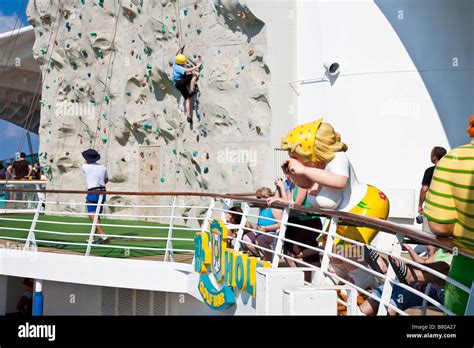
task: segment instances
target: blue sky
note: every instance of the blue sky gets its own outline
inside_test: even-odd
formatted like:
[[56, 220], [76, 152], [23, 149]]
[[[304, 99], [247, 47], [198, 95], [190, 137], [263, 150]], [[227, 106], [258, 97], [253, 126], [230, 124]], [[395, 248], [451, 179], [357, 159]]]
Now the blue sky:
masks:
[[[28, 0], [0, 0], [0, 33], [13, 30], [13, 29], [28, 25], [25, 12]], [[0, 119], [0, 160], [13, 157], [18, 148], [20, 142], [19, 140], [24, 132], [22, 128], [16, 126]], [[38, 151], [38, 136], [32, 133], [32, 138], [34, 151]], [[29, 152], [25, 135], [25, 139], [22, 147], [19, 151]], [[0, 55], [4, 53], [0, 51]]]

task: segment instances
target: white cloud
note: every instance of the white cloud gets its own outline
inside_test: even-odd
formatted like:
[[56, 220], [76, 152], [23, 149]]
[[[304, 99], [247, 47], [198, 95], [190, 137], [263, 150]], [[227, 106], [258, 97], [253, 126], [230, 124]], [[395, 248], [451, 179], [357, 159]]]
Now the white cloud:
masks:
[[[17, 22], [17, 16], [19, 16], [15, 13], [9, 16], [8, 16], [4, 14], [0, 10], [0, 33], [2, 33], [17, 29], [23, 26], [20, 19], [19, 18]], [[15, 25], [16, 22], [16, 27]]]

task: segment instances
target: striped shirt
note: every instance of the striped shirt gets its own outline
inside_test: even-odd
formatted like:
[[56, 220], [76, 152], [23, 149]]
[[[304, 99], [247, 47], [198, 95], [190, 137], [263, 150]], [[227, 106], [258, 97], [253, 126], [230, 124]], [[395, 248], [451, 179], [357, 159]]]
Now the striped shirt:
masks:
[[425, 202], [424, 214], [428, 220], [445, 224], [450, 224], [454, 223], [453, 237], [456, 242], [465, 247], [474, 248], [474, 142], [452, 150], [437, 163], [433, 177]]

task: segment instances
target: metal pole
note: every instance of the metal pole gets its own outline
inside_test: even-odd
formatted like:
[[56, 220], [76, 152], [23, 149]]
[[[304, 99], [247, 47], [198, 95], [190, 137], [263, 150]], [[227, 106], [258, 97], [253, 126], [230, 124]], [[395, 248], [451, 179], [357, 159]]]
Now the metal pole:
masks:
[[96, 210], [92, 224], [91, 231], [90, 233], [85, 256], [90, 256], [91, 247], [93, 242], [94, 236], [96, 229], [100, 210], [103, 200], [104, 195], [103, 197], [102, 193], [99, 197], [96, 208]]
[[247, 203], [243, 203], [242, 216], [241, 222], [238, 230], [236, 240], [234, 245], [234, 249], [235, 251], [239, 251], [241, 247], [241, 241], [243, 236], [244, 230], [243, 228], [245, 227], [247, 220], [247, 216], [249, 212], [250, 207]]
[[164, 259], [165, 263], [169, 258], [169, 261], [173, 262], [174, 261], [173, 254], [173, 247], [171, 239], [172, 238], [173, 228], [173, 222], [175, 213], [176, 201], [177, 197], [175, 196], [174, 195], [172, 205], [170, 221], [168, 234], [167, 239], [165, 255]]
[[[383, 303], [389, 303], [392, 293], [393, 285], [390, 281], [396, 278], [395, 272], [393, 268], [390, 263], [389, 263], [383, 288], [378, 310], [377, 315], [387, 315], [387, 307]], [[397, 233], [395, 237], [394, 236], [394, 241], [392, 247], [392, 256], [400, 257], [403, 243], [404, 239], [403, 235]]]
[[279, 263], [280, 259], [280, 255], [283, 247], [283, 242], [282, 238], [285, 238], [286, 229], [287, 227], [286, 225], [288, 221], [290, 208], [285, 208], [283, 212], [283, 215], [281, 220], [280, 229], [278, 233], [278, 235], [273, 257], [272, 264], [272, 268], [278, 268]]

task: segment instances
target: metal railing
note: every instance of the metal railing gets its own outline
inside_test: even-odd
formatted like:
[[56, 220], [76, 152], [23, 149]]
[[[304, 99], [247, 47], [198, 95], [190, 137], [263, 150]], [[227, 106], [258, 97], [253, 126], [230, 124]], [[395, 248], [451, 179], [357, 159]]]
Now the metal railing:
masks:
[[[106, 191], [107, 197], [153, 197], [160, 200], [160, 204], [118, 204], [103, 202], [104, 191], [34, 190], [4, 189], [4, 193], [39, 193], [43, 198], [35, 201], [36, 207], [27, 218], [9, 213], [0, 214], [0, 240], [23, 242], [25, 248], [37, 249], [43, 247], [67, 249], [89, 256], [94, 255], [117, 257], [149, 257], [165, 262], [191, 262], [194, 251], [194, 234], [199, 231], [208, 231], [211, 220], [217, 218], [223, 220], [229, 228], [235, 232], [235, 237], [229, 239], [229, 246], [235, 250], [254, 254], [271, 262], [273, 268], [296, 266], [309, 274], [306, 284], [315, 285], [330, 281], [336, 284], [342, 284], [367, 298], [379, 303], [377, 314], [384, 315], [390, 310], [400, 315], [408, 315], [405, 311], [398, 308], [390, 299], [395, 285], [420, 298], [428, 305], [448, 315], [454, 314], [440, 302], [412, 286], [399, 282], [391, 262], [386, 262], [387, 271], [382, 273], [375, 271], [362, 258], [340, 252], [335, 245], [335, 239], [339, 239], [360, 252], [367, 248], [365, 244], [336, 234], [338, 224], [373, 228], [394, 235], [391, 250], [383, 250], [374, 246], [368, 246], [373, 251], [378, 253], [384, 259], [390, 257], [432, 277], [438, 279], [439, 283], [446, 282], [473, 296], [473, 286], [467, 286], [430, 267], [402, 257], [402, 245], [407, 242], [430, 245], [474, 259], [474, 253], [470, 250], [457, 247], [451, 239], [437, 237], [433, 234], [390, 222], [339, 211], [274, 202], [270, 207], [283, 210], [281, 220], [263, 217], [281, 225], [277, 231], [268, 232], [254, 226], [260, 215], [251, 213], [251, 209], [267, 207], [266, 201], [232, 194], [209, 194], [197, 192], [138, 192]], [[335, 265], [341, 262], [352, 269], [373, 277], [383, 287], [380, 296], [359, 285], [346, 274], [340, 273]], [[287, 221], [290, 216], [311, 214], [327, 218], [322, 230]], [[320, 240], [317, 245], [310, 245], [286, 237], [287, 229], [296, 228], [314, 233], [314, 239]], [[94, 193], [101, 195], [93, 213], [86, 213], [87, 203], [66, 199], [72, 196], [89, 194]], [[300, 256], [290, 252], [284, 247], [289, 243], [320, 255], [320, 262], [309, 262]], [[104, 228], [110, 244], [95, 244], [94, 239], [99, 228]], [[228, 213], [241, 216], [240, 224], [232, 224], [225, 219]], [[241, 205], [242, 213], [229, 210], [232, 204]], [[4, 199], [5, 203], [24, 203], [24, 200]], [[259, 236], [268, 237], [265, 246], [258, 242]], [[255, 234], [252, 241], [247, 238], [249, 234]], [[347, 306], [347, 302], [339, 299], [339, 303]], [[51, 193], [55, 199], [48, 199]]]

